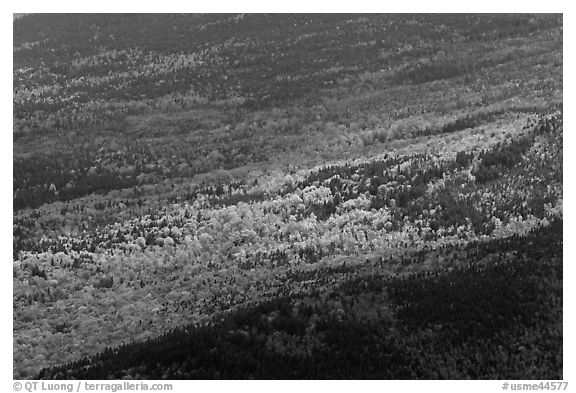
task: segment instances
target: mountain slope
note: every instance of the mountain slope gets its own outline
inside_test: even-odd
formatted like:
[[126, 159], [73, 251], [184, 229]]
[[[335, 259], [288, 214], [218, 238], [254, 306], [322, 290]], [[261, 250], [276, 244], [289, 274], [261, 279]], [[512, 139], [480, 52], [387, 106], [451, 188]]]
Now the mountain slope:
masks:
[[13, 206], [14, 378], [65, 378], [335, 378], [426, 378], [555, 379], [561, 377], [563, 162], [562, 16], [552, 15], [31, 15], [14, 20], [14, 155]]

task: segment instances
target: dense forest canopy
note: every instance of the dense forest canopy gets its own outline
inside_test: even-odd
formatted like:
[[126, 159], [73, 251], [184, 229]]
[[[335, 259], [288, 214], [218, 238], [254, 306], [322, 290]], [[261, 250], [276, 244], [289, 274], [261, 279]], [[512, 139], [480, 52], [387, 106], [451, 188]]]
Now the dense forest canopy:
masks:
[[563, 31], [561, 14], [29, 14], [13, 19], [13, 200], [14, 378], [423, 378], [562, 379]]

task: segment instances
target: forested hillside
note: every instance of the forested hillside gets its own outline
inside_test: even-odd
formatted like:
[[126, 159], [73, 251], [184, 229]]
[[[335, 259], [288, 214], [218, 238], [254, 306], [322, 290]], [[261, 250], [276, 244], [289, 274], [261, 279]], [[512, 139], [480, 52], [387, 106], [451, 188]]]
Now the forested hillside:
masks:
[[312, 15], [30, 14], [14, 19], [13, 118], [13, 200], [14, 378], [389, 378], [562, 379], [562, 367], [563, 29], [560, 15], [376, 15]]

